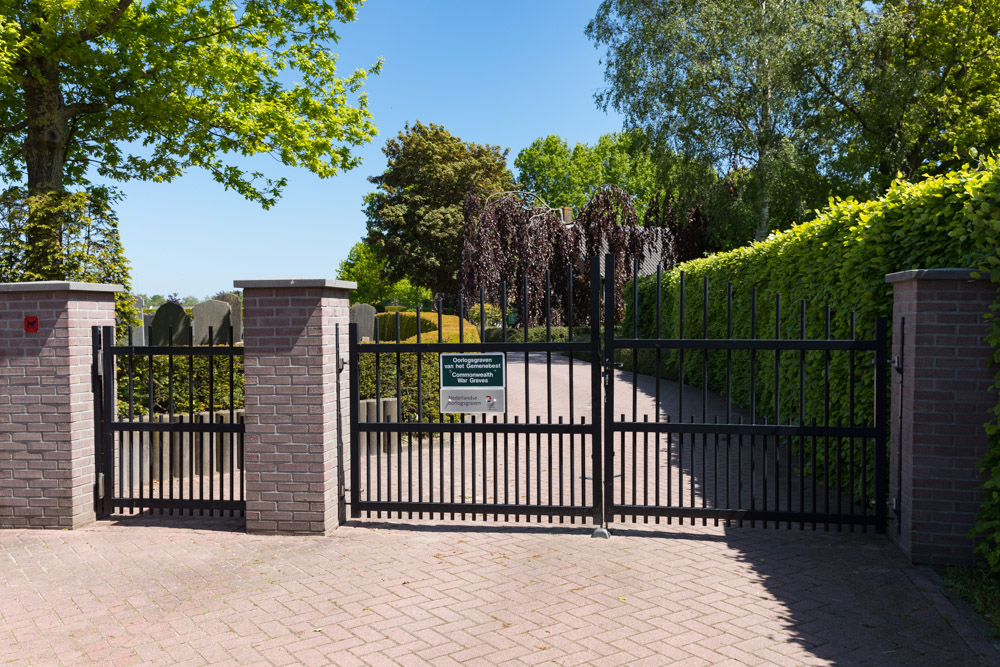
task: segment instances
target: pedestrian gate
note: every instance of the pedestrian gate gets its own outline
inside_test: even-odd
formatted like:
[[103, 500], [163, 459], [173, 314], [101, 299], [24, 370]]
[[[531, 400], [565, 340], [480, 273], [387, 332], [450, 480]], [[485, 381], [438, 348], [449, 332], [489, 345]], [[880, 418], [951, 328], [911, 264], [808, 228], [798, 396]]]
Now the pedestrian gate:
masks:
[[[508, 284], [499, 285], [499, 327], [488, 330], [485, 291], [480, 291], [475, 332], [462, 317], [454, 324], [442, 312], [380, 315], [371, 343], [360, 339], [357, 324], [350, 324], [350, 500], [352, 517], [498, 519], [590, 522], [601, 530], [614, 520], [720, 522], [768, 526], [859, 526], [884, 532], [886, 516], [886, 319], [860, 323], [854, 314], [811, 308], [805, 301], [784, 308], [780, 294], [764, 305], [755, 290], [737, 294], [731, 285], [688, 285], [681, 272], [676, 294], [664, 294], [662, 270], [640, 281], [638, 261], [631, 268], [632, 321], [617, 325], [616, 257], [606, 256], [603, 271], [595, 258], [582, 278], [567, 266], [564, 292], [554, 293], [548, 274], [543, 294], [531, 294], [525, 281], [508, 300]], [[501, 352], [506, 356], [506, 410], [501, 414], [437, 414], [439, 354]], [[519, 329], [509, 326], [508, 302], [515, 304]], [[470, 314], [462, 297], [457, 296], [455, 312]]]

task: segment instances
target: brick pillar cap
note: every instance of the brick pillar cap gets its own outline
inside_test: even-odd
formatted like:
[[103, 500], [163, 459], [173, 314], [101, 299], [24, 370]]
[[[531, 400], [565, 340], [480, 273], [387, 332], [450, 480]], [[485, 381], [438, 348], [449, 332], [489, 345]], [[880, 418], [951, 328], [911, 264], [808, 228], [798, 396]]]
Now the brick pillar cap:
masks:
[[971, 280], [975, 279], [972, 274], [976, 272], [976, 269], [962, 268], [938, 268], [934, 269], [916, 269], [892, 273], [885, 275], [885, 281], [889, 283], [893, 283], [911, 280]]
[[124, 292], [125, 288], [121, 285], [113, 284], [90, 283], [67, 281], [37, 281], [33, 282], [9, 283], [0, 283], [0, 293], [11, 292], [39, 292], [43, 291], [54, 292], [60, 291], [81, 292], [94, 292], [109, 293]]
[[333, 288], [352, 290], [357, 288], [357, 283], [352, 281], [306, 278], [282, 278], [280, 279], [242, 280], [235, 280], [233, 284], [235, 288], [295, 288], [310, 287]]

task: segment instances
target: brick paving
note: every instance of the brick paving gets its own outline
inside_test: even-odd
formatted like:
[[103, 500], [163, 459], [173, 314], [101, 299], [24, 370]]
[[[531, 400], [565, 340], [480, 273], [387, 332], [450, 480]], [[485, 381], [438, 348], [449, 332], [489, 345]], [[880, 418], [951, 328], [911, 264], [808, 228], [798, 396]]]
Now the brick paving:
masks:
[[350, 524], [325, 537], [259, 536], [244, 534], [240, 520], [138, 516], [94, 524], [79, 531], [0, 531], [0, 664], [263, 664], [398, 664], [793, 665], [860, 664], [888, 665], [999, 664], [1000, 654], [918, 569], [908, 565], [884, 537], [836, 532], [688, 526], [618, 525], [611, 540], [589, 539], [589, 528], [553, 525], [386, 523]]

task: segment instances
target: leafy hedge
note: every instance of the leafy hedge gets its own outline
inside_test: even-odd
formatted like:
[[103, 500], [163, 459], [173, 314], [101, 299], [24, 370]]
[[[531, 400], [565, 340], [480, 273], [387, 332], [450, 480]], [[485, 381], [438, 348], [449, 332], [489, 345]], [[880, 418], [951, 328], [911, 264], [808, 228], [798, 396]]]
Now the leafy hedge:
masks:
[[[418, 355], [414, 353], [366, 353], [361, 344], [359, 384], [361, 399], [386, 398], [397, 397], [397, 374], [399, 382], [401, 415], [402, 421], [417, 421], [421, 415], [418, 406], [418, 381], [423, 406], [422, 417], [423, 421], [437, 421], [439, 416], [439, 359], [437, 353], [421, 353], [420, 358], [420, 372], [418, 377]], [[422, 313], [421, 343], [438, 343], [437, 313]], [[460, 342], [458, 317], [453, 315], [443, 315], [441, 337], [443, 342], [452, 343]], [[392, 334], [381, 340], [395, 342], [396, 314], [376, 316], [381, 337], [383, 333]], [[400, 331], [405, 334], [411, 326], [414, 335], [401, 339], [401, 343], [417, 343], [415, 313], [400, 314]], [[462, 342], [469, 343], [479, 343], [480, 338], [477, 328], [465, 321]], [[433, 318], [433, 330], [426, 326], [429, 318]], [[376, 390], [376, 369], [379, 383], [377, 394]]]
[[[752, 287], [758, 290], [757, 337], [774, 337], [776, 294], [782, 297], [781, 333], [784, 338], [798, 338], [800, 300], [806, 300], [807, 337], [825, 337], [824, 306], [832, 307], [832, 337], [849, 338], [851, 310], [857, 312], [857, 337], [873, 338], [876, 317], [892, 315], [892, 287], [884, 281], [885, 274], [917, 268], [971, 267], [986, 271], [994, 282], [1000, 282], [1000, 166], [991, 158], [976, 169], [968, 168], [915, 183], [895, 182], [883, 198], [866, 202], [836, 199], [813, 220], [749, 246], [684, 263], [662, 277], [662, 336], [679, 336], [679, 294], [681, 271], [685, 274], [684, 337], [703, 337], [703, 278], [709, 278], [708, 337], [726, 337], [727, 283], [734, 283], [733, 337], [750, 337], [750, 298]], [[988, 495], [978, 529], [986, 537], [980, 548], [995, 568], [1000, 568], [1000, 440], [997, 433], [999, 410], [991, 416], [992, 447], [983, 465], [989, 477], [984, 488]], [[759, 416], [774, 418], [774, 353], [757, 352], [757, 387], [749, 387], [749, 352], [732, 353], [734, 402], [747, 406], [754, 390]], [[622, 331], [630, 335], [637, 324], [640, 337], [653, 337], [656, 323], [656, 278], [639, 278], [639, 321], [632, 306], [631, 287]], [[847, 352], [831, 354], [830, 421], [849, 423]], [[823, 353], [806, 354], [807, 375], [804, 411], [807, 419], [824, 420]], [[799, 352], [784, 352], [781, 356], [781, 416], [799, 417]], [[854, 423], [872, 422], [871, 396], [873, 380], [872, 368], [858, 352]], [[708, 385], [715, 390], [725, 390], [726, 360], [724, 353], [711, 353], [708, 360]], [[701, 352], [686, 353], [685, 382], [702, 384]], [[661, 369], [652, 368], [647, 354], [638, 363], [664, 376], [678, 376], [678, 355], [663, 355]], [[1000, 345], [1000, 327], [994, 319], [991, 344]]]
[[[197, 356], [190, 357], [179, 355], [173, 356], [172, 361], [167, 355], [154, 355], [152, 365], [152, 414], [168, 414], [171, 410], [170, 390], [172, 378], [173, 392], [172, 410], [175, 414], [208, 411], [211, 406], [216, 412], [227, 412], [230, 408], [239, 409], [244, 408], [244, 361], [242, 356], [233, 356], [233, 399], [230, 407], [230, 383], [229, 358]], [[148, 415], [150, 411], [150, 375], [149, 356], [135, 355], [131, 364], [131, 388], [133, 400], [133, 411], [135, 415]], [[117, 358], [117, 384], [118, 412], [123, 419], [128, 415], [130, 364], [126, 354]], [[210, 397], [210, 378], [213, 392]]]

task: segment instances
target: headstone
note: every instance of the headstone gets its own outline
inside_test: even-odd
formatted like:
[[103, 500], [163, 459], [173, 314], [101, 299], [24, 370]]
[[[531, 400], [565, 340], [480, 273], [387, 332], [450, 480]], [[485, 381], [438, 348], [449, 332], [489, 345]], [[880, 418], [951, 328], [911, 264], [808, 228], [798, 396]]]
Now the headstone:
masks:
[[218, 295], [215, 299], [229, 303], [231, 310], [231, 321], [233, 329], [233, 333], [234, 343], [242, 342], [243, 338], [242, 311], [242, 304], [239, 295], [235, 293], [227, 293]]
[[194, 341], [196, 345], [206, 345], [210, 343], [214, 345], [228, 344], [230, 341], [231, 309], [229, 304], [223, 301], [215, 300], [208, 300], [194, 306], [192, 312], [194, 331]]
[[[189, 341], [188, 329], [190, 325], [190, 319], [183, 307], [178, 304], [168, 302], [159, 307], [152, 319], [149, 345], [186, 345]], [[173, 339], [169, 340], [171, 330]]]
[[132, 326], [132, 333], [131, 344], [137, 346], [142, 346], [146, 345], [146, 328], [144, 318], [145, 303], [142, 297], [135, 297], [134, 306], [137, 312], [139, 322], [137, 326]]
[[369, 304], [358, 303], [351, 307], [350, 322], [358, 324], [358, 334], [360, 339], [374, 339], [375, 319], [376, 309]]

